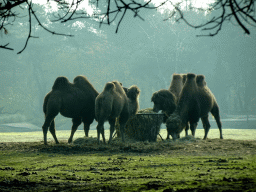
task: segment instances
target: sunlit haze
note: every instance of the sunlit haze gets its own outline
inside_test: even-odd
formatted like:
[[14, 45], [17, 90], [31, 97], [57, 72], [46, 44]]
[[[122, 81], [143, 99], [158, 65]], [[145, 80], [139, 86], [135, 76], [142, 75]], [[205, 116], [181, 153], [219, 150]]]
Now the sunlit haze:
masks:
[[[158, 8], [158, 11], [162, 13], [168, 12], [173, 10], [174, 6], [175, 5], [179, 4], [180, 8], [184, 10], [189, 8], [190, 7], [202, 9], [206, 9], [210, 7], [208, 6], [216, 1], [214, 0], [185, 0], [187, 1], [181, 0], [173, 0], [166, 2], [164, 5]], [[156, 6], [160, 5], [162, 3], [166, 1], [164, 0], [160, 1], [158, 0], [152, 0], [152, 3]], [[144, 0], [147, 1], [149, 0]]]
[[[49, 12], [53, 12], [58, 10], [57, 3], [53, 1], [51, 1], [47, 2], [46, 0], [42, 1], [43, 0], [35, 0], [32, 2], [43, 5], [48, 5], [46, 4], [50, 5], [51, 9], [46, 10]], [[94, 10], [94, 8], [90, 5], [89, 4], [89, 0], [85, 0], [81, 2], [79, 6], [79, 9], [83, 9], [84, 10], [90, 15], [92, 15]], [[70, 3], [68, 4], [72, 4], [73, 1], [72, 0], [68, 0], [66, 1]]]

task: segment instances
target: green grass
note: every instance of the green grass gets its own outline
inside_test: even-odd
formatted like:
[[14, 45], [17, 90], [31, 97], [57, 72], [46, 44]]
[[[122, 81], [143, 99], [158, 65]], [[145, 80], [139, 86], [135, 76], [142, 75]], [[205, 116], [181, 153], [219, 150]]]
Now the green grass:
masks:
[[179, 157], [157, 156], [134, 156], [126, 155], [122, 156], [114, 155], [77, 155], [73, 156], [40, 154], [36, 153], [13, 153], [7, 154], [1, 154], [1, 164], [0, 179], [5, 181], [20, 180], [28, 180], [32, 182], [42, 181], [46, 183], [50, 182], [57, 183], [64, 183], [68, 181], [74, 183], [89, 184], [89, 190], [94, 184], [99, 185], [104, 182], [104, 186], [113, 185], [117, 186], [126, 191], [132, 189], [138, 185], [142, 188], [147, 188], [147, 184], [151, 182], [157, 184], [158, 188], [164, 189], [170, 187], [177, 189], [184, 189], [199, 188], [213, 184], [220, 185], [231, 183], [241, 183], [245, 180], [255, 180], [255, 167], [256, 169], [255, 157], [237, 158], [215, 157], [208, 156], [206, 157], [187, 157], [183, 156]]
[[[156, 191], [154, 190], [165, 191], [199, 190], [206, 191], [255, 191], [256, 187], [256, 155], [207, 155], [201, 156], [195, 155], [174, 155], [170, 153], [149, 153], [145, 154], [135, 153], [112, 152], [109, 150], [88, 152], [85, 147], [80, 149], [78, 154], [76, 145], [69, 145], [65, 144], [45, 146], [38, 142], [27, 146], [25, 148], [14, 145], [5, 150], [4, 144], [0, 151], [0, 191], [17, 191], [21, 190], [40, 191], [59, 191], [57, 190], [89, 191]], [[152, 145], [140, 143], [143, 147]], [[199, 145], [200, 141], [195, 143]]]
[[[154, 143], [146, 142], [132, 142], [128, 141], [124, 144], [116, 138], [111, 145], [97, 144], [96, 131], [92, 129], [89, 134], [93, 137], [85, 138], [82, 130], [77, 131], [74, 138], [75, 142], [72, 144], [66, 144], [69, 137], [70, 131], [57, 131], [57, 137], [62, 142], [58, 146], [52, 141], [52, 136], [48, 132], [48, 137], [49, 145], [43, 145], [43, 132], [0, 133], [0, 191], [166, 191], [176, 191], [180, 192], [185, 191], [256, 191], [256, 155], [255, 130], [239, 130], [223, 129], [224, 140], [218, 139], [219, 135], [218, 129], [210, 129], [209, 140], [202, 140], [203, 134], [203, 130], [198, 129], [196, 133], [196, 138], [188, 137], [175, 141], [160, 141]], [[161, 134], [165, 139], [166, 135], [166, 130], [162, 130]]]

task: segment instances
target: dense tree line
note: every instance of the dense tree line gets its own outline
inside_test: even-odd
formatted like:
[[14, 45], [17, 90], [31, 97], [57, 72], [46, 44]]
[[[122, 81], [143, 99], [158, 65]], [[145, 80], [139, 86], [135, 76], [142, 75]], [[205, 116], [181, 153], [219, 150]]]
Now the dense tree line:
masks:
[[[243, 31], [230, 25], [226, 25], [226, 29], [213, 38], [196, 38], [197, 32], [185, 23], [174, 25], [171, 20], [163, 22], [164, 17], [158, 11], [152, 15], [150, 11], [144, 14], [144, 20], [134, 21], [133, 13], [128, 13], [125, 22], [122, 26], [123, 33], [115, 34], [105, 25], [98, 29], [98, 23], [92, 20], [74, 21], [56, 26], [47, 19], [50, 14], [40, 5], [33, 5], [34, 9], [43, 16], [42, 23], [55, 30], [64, 31], [68, 34], [76, 33], [75, 37], [55, 36], [36, 25], [31, 26], [35, 36], [41, 37], [30, 40], [29, 45], [23, 53], [14, 57], [12, 52], [2, 49], [0, 53], [4, 56], [0, 62], [0, 109], [1, 114], [14, 114], [18, 113], [25, 114], [29, 120], [41, 126], [43, 120], [42, 105], [44, 96], [49, 92], [56, 77], [65, 75], [72, 81], [75, 76], [83, 73], [100, 93], [107, 81], [118, 80], [126, 87], [136, 84], [141, 89], [140, 104], [141, 109], [153, 106], [150, 100], [152, 93], [160, 89], [169, 87], [172, 74], [192, 72], [205, 75], [207, 83], [215, 95], [220, 106], [221, 114], [256, 114], [255, 83], [254, 73], [256, 73], [254, 65], [255, 57], [253, 46], [255, 35], [244, 35]], [[23, 48], [27, 38], [27, 29], [28, 23], [25, 16], [19, 19], [18, 25], [9, 26], [7, 36], [11, 36], [11, 43], [21, 49]], [[198, 21], [198, 17], [205, 15], [197, 12], [190, 15], [191, 21]], [[4, 34], [2, 38], [7, 38]]]

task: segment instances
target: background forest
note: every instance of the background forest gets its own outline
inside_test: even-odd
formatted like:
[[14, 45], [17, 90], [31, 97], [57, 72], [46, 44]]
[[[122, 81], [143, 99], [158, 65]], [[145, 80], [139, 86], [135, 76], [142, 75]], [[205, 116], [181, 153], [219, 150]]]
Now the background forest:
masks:
[[[52, 30], [74, 35], [74, 37], [56, 36], [48, 33], [36, 25], [32, 25], [33, 35], [41, 38], [31, 38], [25, 51], [21, 54], [17, 55], [15, 51], [1, 49], [0, 72], [0, 123], [17, 122], [24, 121], [33, 123], [41, 128], [44, 118], [42, 107], [44, 96], [50, 91], [54, 81], [59, 76], [66, 76], [72, 82], [76, 75], [85, 75], [99, 93], [108, 81], [117, 80], [123, 83], [126, 88], [134, 84], [141, 88], [140, 103], [140, 109], [152, 107], [151, 97], [154, 92], [163, 89], [168, 89], [172, 73], [185, 73], [192, 72], [198, 74], [204, 74], [208, 85], [214, 94], [220, 107], [222, 119], [231, 114], [256, 114], [256, 67], [255, 63], [256, 59], [255, 49], [256, 41], [255, 29], [251, 28], [251, 35], [245, 35], [243, 31], [230, 23], [226, 24], [218, 35], [213, 37], [196, 37], [200, 32], [188, 26], [182, 22], [176, 24], [171, 20], [163, 21], [165, 14], [155, 10], [140, 11], [145, 21], [135, 18], [129, 12], [120, 25], [119, 33], [115, 33], [115, 23], [111, 26], [103, 25], [99, 28], [99, 23], [93, 20], [85, 19], [70, 21], [61, 25], [49, 23], [52, 15], [43, 5], [34, 5], [34, 9], [39, 12], [45, 25]], [[14, 26], [9, 27], [8, 35], [1, 34], [1, 41], [7, 41], [19, 49], [23, 47], [28, 34], [27, 19], [20, 17]], [[212, 13], [186, 11], [191, 21], [199, 23]], [[14, 114], [13, 119], [7, 120], [6, 115]], [[58, 117], [65, 124], [66, 119]]]

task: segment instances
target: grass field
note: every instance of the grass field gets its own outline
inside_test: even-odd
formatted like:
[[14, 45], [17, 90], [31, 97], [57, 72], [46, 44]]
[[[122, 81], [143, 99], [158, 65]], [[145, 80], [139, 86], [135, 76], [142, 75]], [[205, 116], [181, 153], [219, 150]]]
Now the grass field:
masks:
[[[49, 145], [43, 145], [43, 135], [42, 131], [32, 132], [6, 133], [0, 133], [0, 191], [149, 191], [182, 192], [188, 191], [199, 192], [205, 191], [210, 192], [220, 191], [221, 192], [228, 191], [251, 192], [256, 191], [256, 153], [255, 130], [223, 129], [224, 140], [219, 139], [219, 133], [218, 129], [211, 129], [207, 140], [202, 140], [204, 132], [201, 128], [196, 131], [196, 138], [190, 137], [183, 137], [175, 142], [171, 140], [167, 141], [147, 142], [137, 142], [128, 140], [124, 145], [119, 139], [114, 139], [112, 144], [97, 144], [96, 133], [95, 129], [89, 132], [90, 138], [84, 138], [84, 134], [82, 130], [77, 131], [74, 138], [74, 143], [67, 144], [70, 131], [57, 131], [57, 136], [60, 141], [59, 146], [52, 141], [52, 136], [48, 133]], [[166, 139], [166, 130], [161, 130], [162, 137]], [[110, 132], [106, 129], [106, 133]], [[185, 136], [183, 132], [181, 136]]]

